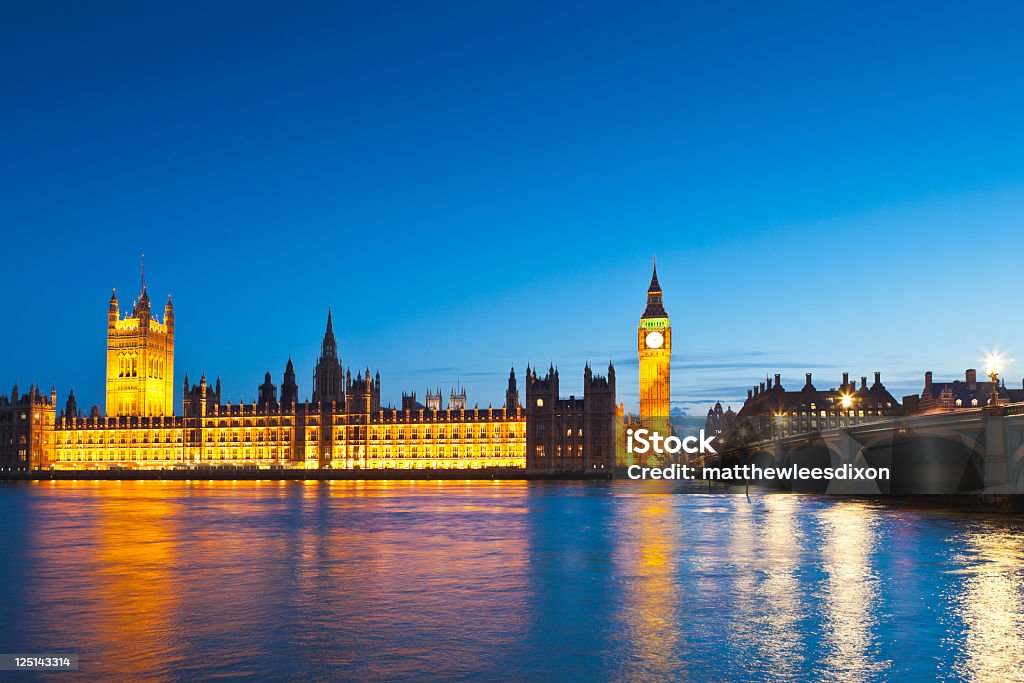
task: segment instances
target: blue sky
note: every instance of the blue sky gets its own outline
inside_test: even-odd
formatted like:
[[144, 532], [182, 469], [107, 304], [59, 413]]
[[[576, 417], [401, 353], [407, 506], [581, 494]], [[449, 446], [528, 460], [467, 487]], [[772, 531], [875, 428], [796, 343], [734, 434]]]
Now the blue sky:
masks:
[[1024, 373], [1024, 315], [1017, 304], [1024, 233], [1024, 43], [1019, 38], [1023, 9], [1010, 3], [527, 3], [24, 3], [7, 7], [0, 32], [3, 97], [0, 143], [0, 210], [6, 255], [0, 384], [74, 386], [81, 405], [102, 404], [106, 303], [112, 286], [127, 300], [137, 292], [139, 252], [145, 251], [151, 294], [174, 294], [177, 322], [177, 375], [221, 374], [227, 398], [251, 400], [266, 368], [278, 379], [291, 354], [305, 395], [330, 304], [344, 363], [381, 369], [385, 401], [397, 402], [402, 390], [466, 383], [472, 402], [500, 404], [509, 365], [558, 363], [565, 394], [580, 391], [584, 361], [617, 361], [620, 393], [629, 408], [637, 404], [635, 332], [655, 251], [675, 340], [673, 399], [698, 413], [717, 397], [737, 404], [746, 386], [774, 371], [796, 385], [809, 370], [827, 387], [846, 369], [858, 377], [878, 370], [897, 395], [919, 389], [923, 371], [957, 375], [995, 346], [1023, 360], [1007, 369], [1013, 383]]

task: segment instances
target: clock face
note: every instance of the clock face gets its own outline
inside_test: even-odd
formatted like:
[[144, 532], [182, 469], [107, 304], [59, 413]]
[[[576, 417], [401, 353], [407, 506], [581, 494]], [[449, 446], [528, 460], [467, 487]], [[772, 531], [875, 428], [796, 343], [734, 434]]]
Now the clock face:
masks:
[[653, 331], [648, 333], [645, 340], [647, 348], [657, 349], [662, 347], [664, 340], [663, 334], [657, 331]]

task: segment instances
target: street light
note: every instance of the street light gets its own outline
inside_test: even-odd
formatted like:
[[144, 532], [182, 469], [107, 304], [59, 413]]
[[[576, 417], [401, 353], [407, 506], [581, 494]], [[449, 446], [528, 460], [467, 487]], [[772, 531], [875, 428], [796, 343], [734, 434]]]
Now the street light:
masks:
[[1003, 365], [1003, 359], [1001, 355], [997, 353], [990, 353], [986, 358], [985, 372], [992, 382], [992, 395], [990, 401], [992, 405], [999, 405], [998, 384], [998, 377]]

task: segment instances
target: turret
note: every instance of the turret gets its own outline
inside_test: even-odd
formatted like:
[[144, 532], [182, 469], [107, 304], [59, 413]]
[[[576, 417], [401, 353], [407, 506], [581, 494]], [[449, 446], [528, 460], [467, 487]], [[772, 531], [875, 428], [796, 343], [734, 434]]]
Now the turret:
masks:
[[205, 372], [201, 375], [200, 386], [200, 415], [205, 417], [207, 410], [207, 381], [206, 381]]
[[271, 374], [268, 369], [265, 375], [264, 382], [258, 389], [258, 403], [262, 405], [269, 405], [277, 402], [276, 386], [272, 382]]
[[506, 393], [505, 402], [505, 409], [511, 412], [516, 411], [519, 407], [519, 397], [515, 373], [513, 365], [510, 371]]
[[140, 327], [146, 327], [151, 317], [151, 305], [149, 295], [144, 284], [143, 289], [140, 297], [135, 307], [133, 316], [139, 318]]
[[76, 398], [73, 389], [70, 389], [66, 402], [65, 409], [65, 416], [69, 418], [73, 418], [77, 416], [78, 411]]
[[108, 310], [108, 327], [114, 327], [119, 318], [119, 305], [116, 293], [116, 288], [114, 288], [111, 295]]
[[167, 302], [165, 306], [164, 317], [164, 322], [167, 328], [168, 334], [173, 333], [174, 325], [174, 310], [170, 294], [168, 294]]
[[289, 356], [284, 374], [281, 392], [281, 404], [292, 406], [298, 402], [298, 391], [292, 359]]

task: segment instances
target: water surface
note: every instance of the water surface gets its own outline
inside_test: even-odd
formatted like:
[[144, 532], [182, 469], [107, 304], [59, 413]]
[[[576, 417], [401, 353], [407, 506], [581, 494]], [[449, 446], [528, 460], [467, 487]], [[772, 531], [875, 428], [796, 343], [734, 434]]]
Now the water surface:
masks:
[[81, 678], [186, 681], [215, 676], [285, 680], [777, 680], [1024, 680], [1024, 526], [1015, 518], [904, 510], [867, 503], [791, 495], [649, 495], [627, 483], [431, 482], [143, 482], [51, 482], [0, 486], [0, 652], [78, 652]]

